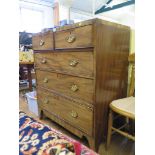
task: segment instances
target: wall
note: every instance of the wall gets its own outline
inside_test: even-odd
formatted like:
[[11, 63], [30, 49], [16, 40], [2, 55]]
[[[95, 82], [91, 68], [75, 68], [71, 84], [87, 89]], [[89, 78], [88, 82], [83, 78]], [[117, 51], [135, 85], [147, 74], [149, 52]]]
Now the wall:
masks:
[[59, 5], [59, 21], [61, 21], [67, 19], [68, 19], [68, 10], [69, 8], [65, 6], [61, 5]]
[[73, 21], [74, 19], [75, 24], [77, 22], [79, 22], [93, 18], [93, 15], [91, 14], [77, 9], [71, 8], [71, 11], [70, 16]]
[[[35, 1], [27, 1], [29, 0], [25, 1], [21, 0], [19, 2], [19, 11], [20, 13], [20, 9], [23, 8], [34, 10], [39, 11], [41, 11], [43, 15], [42, 22], [42, 28], [48, 28], [53, 27], [54, 23], [53, 22], [53, 9], [52, 4], [50, 7], [49, 3], [47, 6], [44, 2], [44, 4], [36, 4]], [[21, 26], [20, 24], [20, 28], [21, 30]], [[33, 2], [35, 3], [32, 3]]]

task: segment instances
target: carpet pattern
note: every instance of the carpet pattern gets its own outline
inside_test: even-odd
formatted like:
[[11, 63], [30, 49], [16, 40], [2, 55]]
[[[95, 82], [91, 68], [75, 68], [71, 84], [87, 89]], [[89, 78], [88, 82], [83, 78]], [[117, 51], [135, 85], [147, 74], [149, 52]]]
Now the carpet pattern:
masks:
[[71, 138], [52, 128], [47, 125], [42, 124], [42, 123], [37, 121], [31, 117], [27, 116], [24, 112], [20, 112], [19, 115], [19, 155], [97, 155], [96, 153], [85, 146], [79, 142]]

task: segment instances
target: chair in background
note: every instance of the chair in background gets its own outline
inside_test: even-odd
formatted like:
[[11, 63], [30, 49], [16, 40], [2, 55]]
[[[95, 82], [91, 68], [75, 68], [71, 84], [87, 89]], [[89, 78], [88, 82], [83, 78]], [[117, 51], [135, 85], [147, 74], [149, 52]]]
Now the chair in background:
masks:
[[[135, 54], [131, 54], [128, 59], [131, 66], [131, 70], [130, 83], [128, 91], [128, 97], [121, 99], [115, 100], [111, 102], [109, 108], [110, 106], [109, 118], [108, 123], [108, 127], [107, 142], [106, 147], [108, 148], [110, 144], [111, 140], [111, 138], [112, 134], [116, 132], [134, 141], [135, 141], [135, 136], [132, 134], [126, 131], [123, 131], [122, 129], [131, 125], [131, 121], [134, 122], [135, 120], [135, 96], [134, 98], [135, 90]], [[126, 122], [121, 127], [117, 128], [113, 126], [113, 121], [115, 120], [114, 113], [117, 114], [116, 117], [121, 116], [125, 117], [126, 118]]]

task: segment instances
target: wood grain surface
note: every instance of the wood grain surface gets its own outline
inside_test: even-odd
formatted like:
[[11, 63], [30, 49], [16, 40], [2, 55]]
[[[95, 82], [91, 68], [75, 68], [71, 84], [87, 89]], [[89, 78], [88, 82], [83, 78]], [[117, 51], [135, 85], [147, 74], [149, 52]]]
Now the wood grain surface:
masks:
[[[33, 49], [34, 50], [53, 50], [54, 48], [54, 47], [53, 32], [51, 31], [46, 31], [48, 32], [40, 33], [42, 32], [33, 35], [32, 39]], [[44, 45], [40, 45], [41, 41], [45, 42], [42, 44]]]
[[[91, 47], [93, 46], [93, 42], [92, 29], [92, 25], [89, 25], [85, 26], [72, 29], [70, 29], [63, 31], [59, 31], [55, 33], [54, 32], [55, 44], [55, 49], [59, 49], [72, 48], [76, 48]], [[73, 42], [69, 43], [67, 40], [67, 39], [70, 35], [74, 35], [75, 36], [75, 40]]]
[[93, 116], [93, 111], [88, 107], [79, 105], [74, 102], [69, 101], [64, 98], [48, 92], [44, 90], [39, 89], [37, 90], [38, 100], [38, 105], [44, 107], [42, 108], [48, 111], [52, 114], [58, 117], [72, 125], [77, 128], [85, 132], [90, 135], [92, 135]]
[[94, 74], [93, 69], [94, 69], [93, 62], [93, 54], [92, 50], [86, 51], [77, 51], [79, 52], [72, 50], [74, 51], [67, 52], [69, 51], [63, 52], [59, 52], [41, 53], [36, 53], [35, 56], [35, 67], [38, 68], [46, 70], [51, 70], [63, 73], [71, 74], [72, 75], [83, 76], [87, 78], [93, 78]]
[[[81, 78], [67, 75], [56, 73], [48, 72], [37, 70], [36, 71], [37, 81], [37, 85], [40, 86], [57, 91], [58, 92], [66, 95], [67, 96], [71, 96], [71, 97], [80, 99], [90, 103], [93, 104], [94, 98], [94, 92], [93, 87], [94, 81], [90, 79]], [[72, 90], [75, 85], [77, 86], [77, 90], [76, 91]], [[47, 78], [48, 82], [43, 82], [46, 81]]]
[[[73, 110], [77, 110], [79, 108], [79, 112], [85, 113], [86, 115], [81, 114], [81, 121], [85, 119], [87, 114], [91, 118], [87, 118], [93, 121], [92, 125], [92, 129], [87, 130], [87, 134], [82, 130], [77, 127], [71, 128], [67, 121], [60, 119], [52, 114], [50, 109], [40, 108], [40, 113], [43, 113], [55, 121], [63, 126], [72, 132], [81, 137], [83, 131], [83, 135], [88, 139], [91, 148], [97, 151], [101, 142], [105, 140], [107, 132], [107, 125], [109, 106], [110, 102], [113, 100], [126, 97], [127, 93], [128, 64], [130, 33], [130, 28], [123, 25], [97, 19], [94, 19], [58, 28], [54, 34], [54, 50], [43, 50], [39, 48], [35, 52], [35, 60], [37, 84], [37, 88], [41, 88], [48, 91], [50, 93], [54, 93], [60, 97], [65, 97], [64, 104], [67, 106], [58, 106], [57, 112], [63, 109], [68, 112], [71, 109], [72, 101], [76, 101], [76, 105], [80, 107]], [[81, 103], [86, 106], [91, 104], [92, 114], [88, 113], [87, 109], [81, 109]], [[72, 59], [79, 62], [75, 65], [69, 65]], [[63, 113], [62, 117], [67, 117], [66, 120], [70, 119]], [[45, 60], [46, 58], [46, 63], [40, 63]], [[73, 117], [77, 114], [73, 112]], [[82, 123], [82, 128], [86, 127]], [[56, 98], [54, 103], [57, 103]]]
[[129, 45], [130, 35], [130, 29], [125, 26], [121, 25], [109, 24], [103, 23], [99, 21], [94, 25], [95, 31], [94, 36], [96, 39], [94, 43], [95, 45], [95, 56], [94, 54], [96, 61], [96, 71], [95, 96], [96, 106], [94, 116], [94, 120], [98, 120], [94, 122], [95, 143], [98, 150], [99, 143], [105, 139], [106, 139], [107, 131], [108, 114], [109, 106], [110, 102], [116, 99], [126, 97], [127, 93], [127, 88], [128, 66]]

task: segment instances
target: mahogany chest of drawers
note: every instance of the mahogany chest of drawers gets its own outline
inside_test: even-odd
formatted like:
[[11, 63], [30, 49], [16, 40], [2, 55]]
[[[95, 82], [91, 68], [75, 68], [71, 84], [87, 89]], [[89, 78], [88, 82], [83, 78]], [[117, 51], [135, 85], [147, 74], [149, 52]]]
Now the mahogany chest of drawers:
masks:
[[75, 24], [58, 28], [54, 32], [50, 31], [34, 34], [33, 39], [33, 48], [35, 52], [35, 66], [37, 82], [37, 94], [40, 118], [44, 115], [48, 117], [73, 133], [80, 137], [86, 137], [92, 149], [97, 150], [100, 143], [106, 137], [108, 113], [108, 106], [111, 101], [126, 96], [128, 71], [129, 39], [130, 41], [130, 29], [125, 26], [97, 19], [90, 20]]

